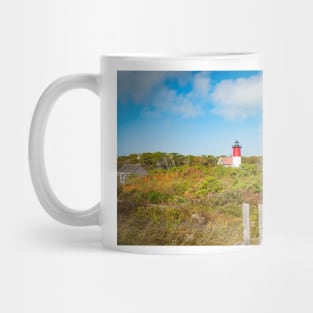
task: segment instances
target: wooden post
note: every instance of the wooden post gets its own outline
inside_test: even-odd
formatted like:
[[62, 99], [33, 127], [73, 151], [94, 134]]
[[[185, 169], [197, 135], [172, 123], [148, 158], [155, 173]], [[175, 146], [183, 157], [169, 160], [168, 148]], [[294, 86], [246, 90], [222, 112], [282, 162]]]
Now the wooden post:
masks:
[[249, 212], [250, 210], [249, 205], [248, 203], [244, 203], [242, 204], [243, 216], [243, 244], [245, 245], [249, 245], [250, 243], [250, 216]]
[[260, 245], [263, 239], [263, 206], [264, 205], [260, 204], [258, 206], [258, 214], [259, 230], [259, 243]]

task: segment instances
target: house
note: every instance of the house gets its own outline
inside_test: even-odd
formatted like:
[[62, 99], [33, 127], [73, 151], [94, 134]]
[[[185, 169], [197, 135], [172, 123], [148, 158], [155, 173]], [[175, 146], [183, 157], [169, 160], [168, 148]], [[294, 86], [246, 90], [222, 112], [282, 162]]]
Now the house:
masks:
[[119, 178], [121, 184], [125, 184], [126, 181], [128, 177], [132, 175], [139, 176], [147, 176], [148, 174], [148, 173], [141, 165], [137, 164], [125, 164], [118, 170], [118, 174]]
[[232, 167], [233, 165], [233, 160], [232, 156], [228, 157], [220, 157], [218, 160], [217, 165], [221, 165], [225, 167]]

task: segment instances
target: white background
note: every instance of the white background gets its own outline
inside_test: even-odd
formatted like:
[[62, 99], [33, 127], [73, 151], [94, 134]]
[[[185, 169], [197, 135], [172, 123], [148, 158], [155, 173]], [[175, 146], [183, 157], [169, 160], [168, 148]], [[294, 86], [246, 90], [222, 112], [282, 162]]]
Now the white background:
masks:
[[[182, 0], [151, 1], [61, 0], [3, 0], [0, 4], [0, 89], [0, 133], [1, 153], [0, 176], [1, 192], [0, 245], [0, 312], [7, 312], [199, 312], [312, 312], [313, 258], [313, 214], [312, 189], [313, 165], [312, 161], [313, 105], [312, 97], [313, 43], [311, 31], [313, 26], [311, 1], [253, 0], [186, 1]], [[35, 104], [44, 88], [53, 80], [62, 75], [80, 72], [99, 72], [99, 55], [111, 52], [128, 52], [253, 51], [261, 53], [265, 56], [264, 85], [264, 155], [265, 159], [264, 242], [262, 246], [235, 253], [194, 256], [151, 256], [124, 254], [101, 249], [99, 228], [74, 228], [60, 224], [50, 218], [40, 206], [33, 191], [28, 171], [27, 152], [28, 131]], [[82, 209], [90, 206], [98, 201], [100, 188], [99, 105], [96, 97], [84, 91], [76, 91], [62, 97], [53, 111], [48, 128], [46, 149], [48, 170], [54, 190], [66, 204]]]

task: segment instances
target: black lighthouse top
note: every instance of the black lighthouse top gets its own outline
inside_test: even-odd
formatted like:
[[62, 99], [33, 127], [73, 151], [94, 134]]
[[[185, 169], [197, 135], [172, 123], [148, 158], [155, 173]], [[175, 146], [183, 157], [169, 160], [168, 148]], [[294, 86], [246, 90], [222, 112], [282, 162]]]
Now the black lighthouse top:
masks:
[[241, 148], [241, 146], [238, 141], [237, 139], [234, 143], [235, 144], [231, 147], [234, 148]]

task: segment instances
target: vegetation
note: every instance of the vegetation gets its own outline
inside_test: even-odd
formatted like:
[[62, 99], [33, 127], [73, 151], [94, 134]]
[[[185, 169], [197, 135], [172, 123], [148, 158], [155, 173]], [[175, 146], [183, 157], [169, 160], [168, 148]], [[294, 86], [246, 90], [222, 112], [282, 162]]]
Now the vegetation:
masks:
[[[143, 177], [131, 175], [123, 185], [118, 184], [118, 243], [128, 245], [230, 245], [242, 243], [242, 203], [246, 202], [250, 204], [251, 243], [256, 245], [259, 241], [258, 224], [258, 204], [262, 202], [262, 157], [252, 157], [242, 158], [242, 164], [240, 168], [225, 167], [216, 165], [218, 158], [214, 156], [185, 156], [174, 153], [155, 152], [157, 153], [143, 153], [140, 157], [140, 164], [148, 171], [148, 175]], [[138, 155], [130, 155], [118, 157], [118, 168], [127, 163], [138, 164]]]

